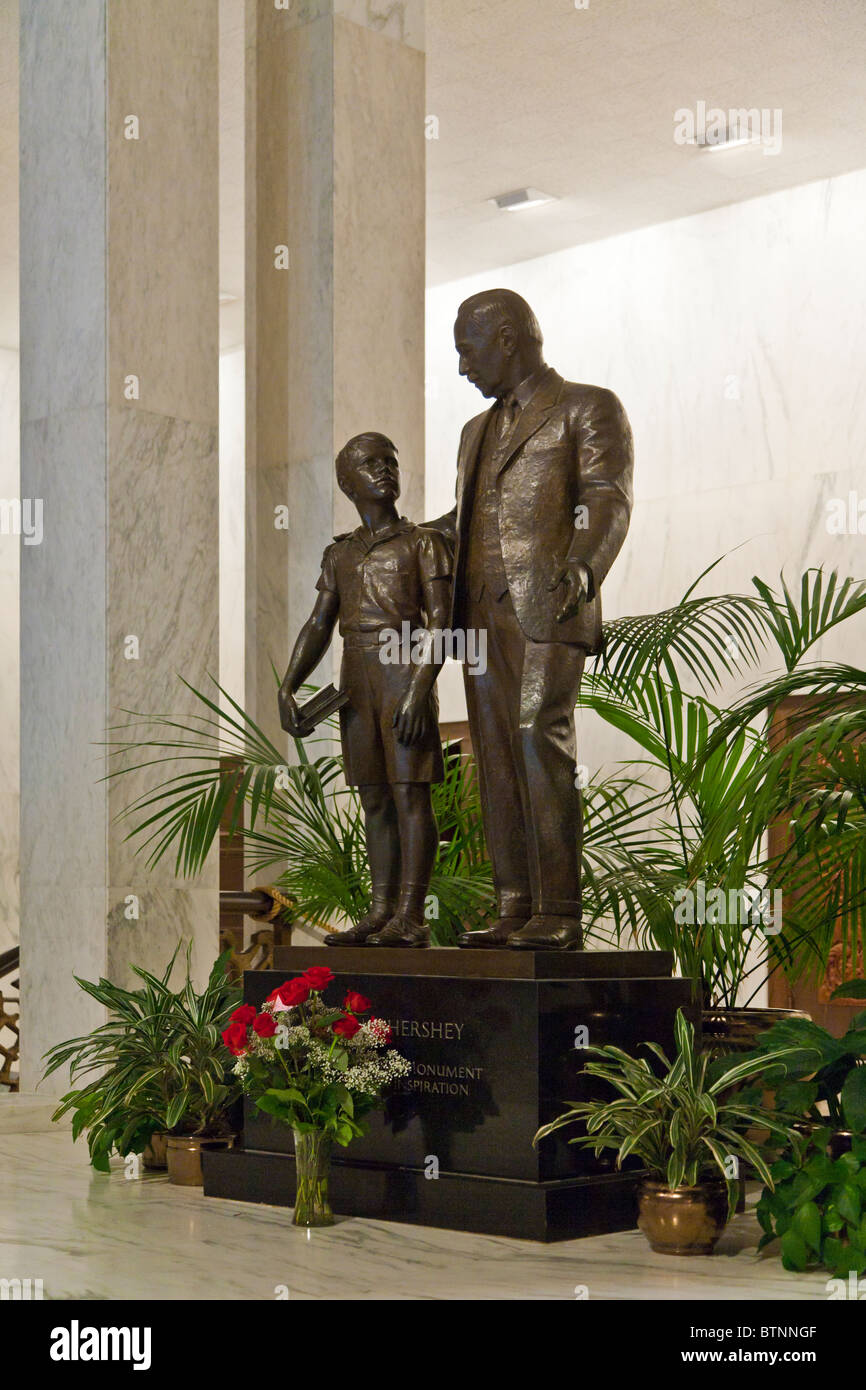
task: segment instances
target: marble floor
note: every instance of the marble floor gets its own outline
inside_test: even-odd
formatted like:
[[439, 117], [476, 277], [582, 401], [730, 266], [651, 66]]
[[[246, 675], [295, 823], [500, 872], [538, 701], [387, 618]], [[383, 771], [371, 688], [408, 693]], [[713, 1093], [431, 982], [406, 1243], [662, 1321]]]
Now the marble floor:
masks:
[[287, 1210], [204, 1198], [200, 1190], [174, 1187], [159, 1173], [128, 1180], [120, 1163], [106, 1176], [91, 1172], [83, 1142], [73, 1145], [67, 1126], [46, 1126], [49, 1104], [4, 1096], [0, 1105], [0, 1278], [42, 1279], [45, 1299], [238, 1300], [289, 1299], [404, 1300], [682, 1300], [827, 1300], [825, 1273], [794, 1275], [784, 1271], [777, 1257], [755, 1253], [760, 1228], [748, 1212], [734, 1219], [713, 1258], [679, 1258], [654, 1255], [638, 1231], [543, 1246], [532, 1243], [359, 1219], [339, 1219], [334, 1228], [309, 1233], [292, 1228]]

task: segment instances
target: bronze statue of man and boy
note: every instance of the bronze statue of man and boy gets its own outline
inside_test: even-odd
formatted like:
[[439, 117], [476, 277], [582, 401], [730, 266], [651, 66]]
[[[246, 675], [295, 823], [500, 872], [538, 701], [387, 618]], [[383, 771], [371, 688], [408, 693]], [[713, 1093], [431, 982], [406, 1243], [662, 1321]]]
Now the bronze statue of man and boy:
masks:
[[355, 435], [336, 456], [337, 481], [359, 510], [361, 525], [326, 547], [314, 610], [298, 637], [279, 695], [281, 725], [297, 738], [306, 731], [294, 696], [325, 654], [337, 622], [343, 639], [341, 737], [347, 783], [358, 787], [364, 813], [372, 892], [369, 912], [353, 927], [326, 937], [329, 945], [426, 946], [430, 939], [423, 909], [438, 846], [430, 787], [444, 776], [435, 691], [442, 644], [403, 646], [399, 661], [381, 633], [484, 630], [487, 662], [464, 672], [469, 723], [497, 904], [497, 919], [485, 929], [463, 933], [461, 948], [579, 949], [582, 944], [580, 874], [582, 818], [573, 716], [586, 656], [600, 650], [602, 584], [625, 539], [632, 505], [633, 439], [623, 407], [611, 390], [568, 382], [544, 362], [542, 333], [529, 304], [513, 291], [497, 289], [475, 294], [459, 306], [454, 331], [460, 371], [492, 404], [464, 426], [458, 451], [456, 506], [444, 516], [418, 526], [399, 516], [397, 448], [384, 434]]

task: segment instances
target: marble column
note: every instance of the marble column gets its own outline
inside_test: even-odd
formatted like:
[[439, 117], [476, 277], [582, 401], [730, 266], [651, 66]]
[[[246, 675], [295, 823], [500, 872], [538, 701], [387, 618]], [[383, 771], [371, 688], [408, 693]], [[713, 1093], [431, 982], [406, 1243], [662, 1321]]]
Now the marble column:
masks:
[[[17, 351], [0, 346], [0, 649], [4, 654], [0, 669], [0, 953], [17, 944], [19, 936], [19, 675], [18, 662], [19, 628], [19, 552], [22, 544], [20, 503], [18, 426], [19, 360]], [[4, 987], [9, 993], [9, 983], [0, 980], [0, 993]]]
[[[397, 443], [403, 477], [402, 512], [419, 521], [424, 515], [424, 289], [425, 263], [424, 0], [291, 0], [247, 0], [247, 248], [246, 281], [247, 411], [247, 709], [278, 739], [273, 665], [283, 673], [295, 635], [312, 605], [323, 550], [335, 532], [355, 527], [358, 516], [334, 484], [333, 456], [350, 436], [368, 428], [383, 431]], [[321, 683], [331, 678], [333, 668], [326, 659], [313, 679]]]
[[116, 816], [154, 777], [102, 782], [105, 729], [128, 721], [123, 710], [173, 714], [193, 707], [176, 674], [199, 686], [218, 671], [218, 7], [210, 0], [77, 0], [74, 9], [51, 0], [21, 0], [21, 493], [43, 503], [42, 544], [21, 548], [21, 801], [22, 1087], [33, 1089], [47, 1045], [99, 1023], [101, 1013], [73, 983], [73, 973], [131, 983], [130, 961], [161, 969], [180, 934], [194, 941], [194, 970], [201, 979], [217, 950], [217, 874], [215, 861], [193, 884], [175, 879], [168, 859], [151, 872], [134, 853]]

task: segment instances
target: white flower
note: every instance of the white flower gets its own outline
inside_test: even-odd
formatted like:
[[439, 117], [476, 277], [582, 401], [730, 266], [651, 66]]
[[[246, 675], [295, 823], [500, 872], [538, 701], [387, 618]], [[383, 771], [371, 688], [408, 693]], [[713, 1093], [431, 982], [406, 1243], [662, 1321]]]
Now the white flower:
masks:
[[382, 1020], [375, 1018], [371, 1018], [362, 1025], [361, 1031], [368, 1044], [378, 1048], [386, 1045], [389, 1039], [389, 1026]]

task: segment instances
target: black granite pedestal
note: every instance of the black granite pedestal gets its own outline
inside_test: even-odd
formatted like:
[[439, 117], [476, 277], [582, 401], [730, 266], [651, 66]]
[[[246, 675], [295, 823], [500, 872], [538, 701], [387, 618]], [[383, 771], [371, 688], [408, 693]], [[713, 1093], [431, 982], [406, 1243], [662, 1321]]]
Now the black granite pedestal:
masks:
[[[277, 969], [244, 974], [244, 1000], [258, 1005], [281, 982], [313, 964], [327, 964], [337, 978], [324, 997], [337, 1004], [345, 987], [355, 988], [372, 1000], [374, 1014], [392, 1024], [395, 1046], [410, 1059], [413, 1071], [370, 1119], [370, 1133], [333, 1157], [331, 1199], [336, 1213], [545, 1240], [621, 1230], [635, 1225], [638, 1169], [617, 1173], [611, 1156], [598, 1158], [569, 1144], [567, 1129], [532, 1148], [532, 1134], [573, 1100], [610, 1095], [610, 1088], [580, 1076], [586, 1045], [614, 1044], [628, 1050], [649, 1039], [672, 1051], [675, 1013], [680, 1005], [691, 1015], [689, 982], [670, 978], [672, 958], [661, 952], [536, 952], [282, 947], [274, 953]], [[203, 1156], [205, 1195], [291, 1206], [295, 1197], [291, 1132], [247, 1104], [243, 1148]]]

